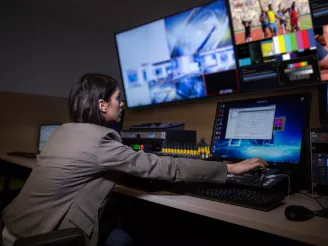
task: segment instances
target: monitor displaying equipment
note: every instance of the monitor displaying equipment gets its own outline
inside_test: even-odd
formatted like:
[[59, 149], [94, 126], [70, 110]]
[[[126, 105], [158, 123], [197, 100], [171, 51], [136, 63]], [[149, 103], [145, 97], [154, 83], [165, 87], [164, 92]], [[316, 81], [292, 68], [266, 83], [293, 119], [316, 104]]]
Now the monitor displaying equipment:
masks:
[[309, 0], [284, 0], [280, 1], [264, 0], [249, 0], [241, 1], [229, 0], [233, 27], [236, 44], [236, 59], [240, 69], [240, 78], [243, 92], [269, 89], [313, 83], [321, 83], [320, 70], [318, 65], [317, 44], [313, 27]]
[[44, 146], [55, 129], [56, 129], [61, 125], [41, 125], [40, 127], [39, 138], [39, 142], [38, 151], [41, 152]]
[[143, 107], [158, 104], [202, 98], [241, 91], [240, 89], [230, 22], [226, 1], [220, 0], [204, 5], [137, 27], [116, 34], [115, 37], [126, 100], [128, 108]]
[[325, 128], [328, 128], [328, 84], [324, 84], [319, 86], [319, 103], [320, 121], [321, 125]]
[[256, 157], [260, 157], [272, 164], [300, 164], [303, 135], [304, 130], [308, 127], [310, 110], [311, 94], [305, 93], [303, 94], [297, 94], [245, 100], [218, 103], [212, 140], [212, 153], [213, 157], [225, 160], [242, 160]]
[[306, 137], [306, 147], [307, 161], [307, 165], [309, 169], [308, 172], [309, 176], [308, 191], [313, 194], [328, 195], [328, 129], [319, 129], [311, 128], [307, 130]]

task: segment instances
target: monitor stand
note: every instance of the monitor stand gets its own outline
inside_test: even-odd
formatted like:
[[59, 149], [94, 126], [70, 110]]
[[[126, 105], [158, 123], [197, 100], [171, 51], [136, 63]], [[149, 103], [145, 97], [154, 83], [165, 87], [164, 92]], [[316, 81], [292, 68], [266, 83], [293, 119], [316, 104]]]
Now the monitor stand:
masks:
[[328, 207], [326, 208], [325, 208], [318, 212], [317, 213], [316, 215], [320, 217], [328, 218]]

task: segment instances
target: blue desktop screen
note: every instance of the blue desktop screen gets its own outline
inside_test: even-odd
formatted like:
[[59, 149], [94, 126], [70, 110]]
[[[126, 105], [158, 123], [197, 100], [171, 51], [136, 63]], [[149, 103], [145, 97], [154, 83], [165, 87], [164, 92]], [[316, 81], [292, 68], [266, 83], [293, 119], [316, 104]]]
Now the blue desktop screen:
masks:
[[299, 163], [301, 151], [303, 132], [308, 123], [309, 101], [306, 94], [284, 97], [273, 97], [265, 99], [250, 100], [230, 102], [218, 104], [212, 142], [212, 155], [221, 159], [228, 160], [241, 160], [250, 158], [259, 157], [269, 162], [276, 163]]
[[225, 0], [220, 0], [204, 5], [137, 27], [116, 34], [116, 42], [127, 106], [131, 108], [192, 99], [230, 93], [239, 92], [239, 86], [230, 22]]

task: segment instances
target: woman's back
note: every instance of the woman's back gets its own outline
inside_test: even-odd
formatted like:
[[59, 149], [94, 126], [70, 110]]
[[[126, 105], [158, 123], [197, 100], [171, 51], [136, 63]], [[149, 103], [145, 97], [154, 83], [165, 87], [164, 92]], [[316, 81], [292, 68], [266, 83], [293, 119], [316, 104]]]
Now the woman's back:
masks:
[[95, 230], [98, 230], [95, 226], [98, 222], [98, 213], [102, 206], [106, 202], [106, 198], [115, 183], [111, 181], [103, 178], [98, 164], [97, 152], [102, 136], [111, 132], [115, 135], [113, 130], [92, 124], [88, 124], [70, 123], [72, 124], [65, 124], [55, 131], [38, 158], [37, 165], [33, 170], [29, 178], [17, 198], [5, 209], [3, 218], [6, 226], [12, 234], [18, 237], [30, 236], [63, 228], [68, 228], [82, 225], [85, 235], [94, 237]]

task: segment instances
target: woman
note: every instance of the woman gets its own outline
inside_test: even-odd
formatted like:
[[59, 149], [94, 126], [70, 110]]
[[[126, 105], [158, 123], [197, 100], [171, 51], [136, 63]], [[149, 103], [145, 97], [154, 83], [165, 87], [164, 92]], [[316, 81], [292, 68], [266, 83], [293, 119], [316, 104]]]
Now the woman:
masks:
[[252, 40], [252, 22], [251, 20], [247, 21], [242, 20], [242, 25], [244, 26], [245, 32], [245, 40], [246, 44], [247, 42], [251, 42]]
[[216, 162], [182, 159], [175, 159], [168, 157], [160, 157], [140, 151], [136, 152], [123, 144], [117, 132], [107, 127], [112, 122], [119, 122], [123, 104], [120, 99], [120, 92], [117, 81], [109, 76], [98, 74], [85, 74], [73, 87], [69, 96], [69, 112], [72, 123], [64, 124], [52, 134], [37, 160], [37, 164], [17, 198], [3, 211], [3, 219], [5, 226], [3, 233], [3, 238], [7, 245], [11, 245], [16, 238], [25, 237], [66, 228], [78, 227], [84, 232], [88, 245], [97, 245], [99, 233], [98, 225], [109, 195], [115, 185], [115, 179], [107, 177], [114, 171], [120, 171], [142, 177], [167, 180], [173, 182], [185, 180], [216, 182], [225, 182], [227, 172], [237, 174], [249, 171], [258, 166], [266, 167], [267, 163], [260, 159], [251, 159], [232, 165]]
[[273, 36], [277, 36], [278, 33], [277, 28], [276, 19], [281, 20], [281, 18], [276, 14], [278, 13], [274, 12], [272, 4], [269, 4], [268, 6], [268, 10], [265, 10], [262, 5], [261, 0], [259, 0], [259, 4], [261, 9], [261, 12], [266, 14], [268, 18], [268, 26], [271, 32], [272, 37]]
[[281, 4], [278, 4], [278, 9], [277, 14], [280, 18], [280, 25], [282, 29], [282, 33], [285, 34], [286, 34], [287, 24], [287, 20], [286, 22], [285, 15], [286, 12], [283, 8], [282, 10]]
[[263, 10], [261, 10], [260, 19], [260, 21], [262, 29], [263, 35], [264, 33], [264, 38], [267, 38], [268, 36], [267, 32], [266, 30], [269, 24], [268, 18], [266, 12]]
[[296, 30], [296, 32], [300, 31], [299, 19], [300, 17], [299, 11], [296, 10], [296, 6], [294, 1], [291, 6], [290, 13], [290, 18], [291, 32], [295, 32]]

